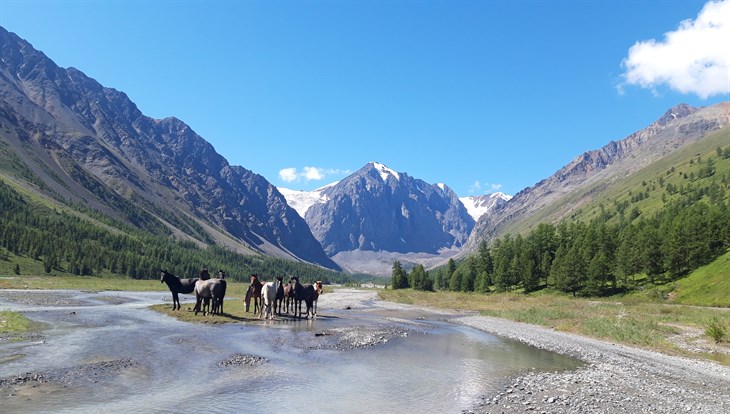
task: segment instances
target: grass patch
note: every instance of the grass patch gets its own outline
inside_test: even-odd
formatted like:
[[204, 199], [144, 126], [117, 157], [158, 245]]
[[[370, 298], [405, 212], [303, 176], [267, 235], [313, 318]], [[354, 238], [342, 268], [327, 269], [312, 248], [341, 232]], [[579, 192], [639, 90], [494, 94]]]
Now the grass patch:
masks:
[[717, 343], [723, 342], [727, 337], [727, 331], [726, 324], [717, 317], [713, 317], [706, 323], [705, 334], [712, 339]]
[[32, 324], [30, 320], [21, 314], [16, 312], [8, 311], [0, 311], [0, 334], [16, 334], [25, 332], [29, 330]]
[[157, 280], [142, 280], [126, 278], [112, 277], [80, 276], [12, 276], [0, 278], [0, 289], [45, 289], [68, 290], [114, 291], [118, 290], [131, 291], [164, 291], [168, 290], [167, 286]]
[[676, 326], [700, 328], [704, 331], [709, 320], [716, 320], [718, 326], [730, 326], [730, 312], [713, 308], [657, 303], [654, 298], [637, 295], [613, 297], [600, 299], [575, 298], [564, 294], [544, 291], [529, 295], [506, 293], [484, 295], [472, 293], [444, 292], [424, 292], [405, 290], [383, 290], [378, 293], [383, 300], [444, 309], [478, 311], [482, 314], [552, 328], [560, 331], [578, 334], [617, 343], [642, 347], [671, 354], [699, 356], [680, 348], [666, 339], [678, 332]]
[[688, 277], [681, 279], [676, 282], [676, 288], [670, 295], [670, 301], [674, 303], [703, 306], [730, 307], [730, 265], [730, 252], [728, 252], [718, 258], [711, 263], [698, 269], [691, 273]]

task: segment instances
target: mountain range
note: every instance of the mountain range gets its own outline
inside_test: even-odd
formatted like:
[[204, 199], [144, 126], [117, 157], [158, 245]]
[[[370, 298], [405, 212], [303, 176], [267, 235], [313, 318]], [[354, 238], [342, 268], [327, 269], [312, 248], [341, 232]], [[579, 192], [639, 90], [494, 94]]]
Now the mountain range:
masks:
[[311, 192], [277, 188], [262, 176], [243, 167], [231, 165], [206, 140], [177, 118], [154, 119], [144, 115], [123, 92], [105, 87], [75, 68], [61, 68], [24, 40], [0, 26], [0, 178], [24, 189], [43, 203], [64, 206], [71, 210], [96, 212], [152, 233], [205, 246], [214, 244], [242, 254], [283, 257], [331, 269], [388, 275], [394, 260], [433, 266], [473, 251], [484, 241], [508, 233], [527, 231], [541, 222], [556, 222], [570, 216], [618, 182], [730, 123], [730, 102], [702, 108], [682, 104], [671, 108], [653, 124], [623, 139], [582, 154], [551, 176], [511, 197], [501, 193], [459, 198], [445, 183], [432, 184], [372, 161], [346, 178]]
[[340, 269], [324, 252], [304, 220], [290, 207], [277, 189], [262, 176], [239, 166], [232, 166], [207, 142], [183, 122], [175, 118], [153, 119], [142, 114], [133, 102], [122, 92], [105, 87], [75, 68], [61, 68], [18, 36], [0, 27], [0, 153], [5, 177], [27, 186], [41, 195], [67, 205], [77, 204], [154, 232], [168, 232], [176, 237], [203, 245], [214, 243], [240, 253], [264, 254], [304, 261], [333, 269]]

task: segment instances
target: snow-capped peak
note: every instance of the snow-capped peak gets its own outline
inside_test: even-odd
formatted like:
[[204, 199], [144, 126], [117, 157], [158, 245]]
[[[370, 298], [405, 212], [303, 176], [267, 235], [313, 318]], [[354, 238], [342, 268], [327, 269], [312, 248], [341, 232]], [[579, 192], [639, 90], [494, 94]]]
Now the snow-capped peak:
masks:
[[437, 185], [440, 189], [445, 191], [445, 184], [443, 183], [437, 183]]
[[400, 176], [399, 173], [389, 168], [383, 164], [382, 164], [375, 162], [371, 162], [371, 163], [376, 170], [379, 171], [381, 177], [384, 181], [387, 180], [388, 176], [391, 175], [397, 180], [400, 180]]

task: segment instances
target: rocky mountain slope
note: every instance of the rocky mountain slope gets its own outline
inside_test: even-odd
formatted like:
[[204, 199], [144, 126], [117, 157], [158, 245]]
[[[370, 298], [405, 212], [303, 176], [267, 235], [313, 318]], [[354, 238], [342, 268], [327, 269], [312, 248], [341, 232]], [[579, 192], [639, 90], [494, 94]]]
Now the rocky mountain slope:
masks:
[[566, 217], [594, 199], [596, 194], [609, 187], [615, 182], [632, 174], [674, 152], [679, 148], [702, 138], [709, 133], [721, 129], [730, 123], [730, 103], [724, 102], [709, 107], [695, 108], [685, 104], [676, 105], [649, 126], [619, 141], [613, 141], [599, 149], [583, 153], [550, 177], [516, 194], [511, 200], [479, 219], [462, 253], [474, 251], [482, 240], [489, 240], [499, 235], [528, 230], [538, 222], [555, 222]]
[[407, 263], [411, 261], [419, 263], [427, 262], [443, 254], [452, 255], [466, 242], [475, 222], [453, 191], [444, 184], [429, 184], [423, 181], [395, 171], [382, 164], [371, 162], [345, 179], [311, 192], [303, 192], [281, 189], [289, 203], [302, 214], [327, 254], [343, 267], [354, 272], [368, 272], [378, 274], [388, 274], [393, 261], [397, 259]]
[[175, 118], [153, 119], [144, 115], [124, 93], [101, 85], [77, 69], [61, 68], [27, 42], [0, 27], [0, 155], [2, 176], [60, 203], [99, 211], [112, 217], [155, 232], [164, 232], [202, 244], [216, 243], [239, 252], [252, 252], [290, 258], [337, 269], [337, 265], [328, 258], [304, 221], [287, 203], [279, 191], [263, 177], [240, 166], [232, 166], [207, 142], [183, 122]]
[[323, 190], [322, 195], [326, 202], [313, 204], [306, 212], [305, 219], [327, 254], [331, 256], [343, 251], [359, 250], [401, 252], [416, 252], [437, 253], [441, 250], [460, 246], [466, 241], [474, 223], [454, 192], [443, 184], [432, 185], [398, 172], [378, 163], [369, 163], [361, 169], [334, 185]]

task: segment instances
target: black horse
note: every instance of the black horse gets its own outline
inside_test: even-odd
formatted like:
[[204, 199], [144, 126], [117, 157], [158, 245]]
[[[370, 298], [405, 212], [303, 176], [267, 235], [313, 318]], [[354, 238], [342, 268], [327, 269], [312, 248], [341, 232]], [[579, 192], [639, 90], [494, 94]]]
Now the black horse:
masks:
[[161, 277], [160, 281], [166, 283], [172, 293], [173, 301], [173, 310], [180, 309], [180, 304], [178, 295], [179, 293], [188, 294], [192, 294], [198, 278], [186, 279], [182, 279], [170, 273], [165, 270], [161, 270]]
[[282, 314], [282, 304], [284, 307], [284, 309], [288, 314], [289, 310], [289, 295], [291, 288], [291, 284], [289, 283], [283, 284], [283, 276], [276, 276], [277, 283], [276, 281], [277, 288], [275, 300], [275, 309], [277, 314], [280, 315]]
[[[297, 311], [301, 319], [301, 304], [303, 300], [306, 304], [306, 313], [305, 317], [308, 318], [313, 306], [313, 297], [315, 289], [312, 285], [302, 285], [299, 281], [298, 277], [292, 277], [291, 280], [292, 287], [294, 294], [294, 317], [297, 317]], [[314, 316], [313, 312], [311, 316]]]

